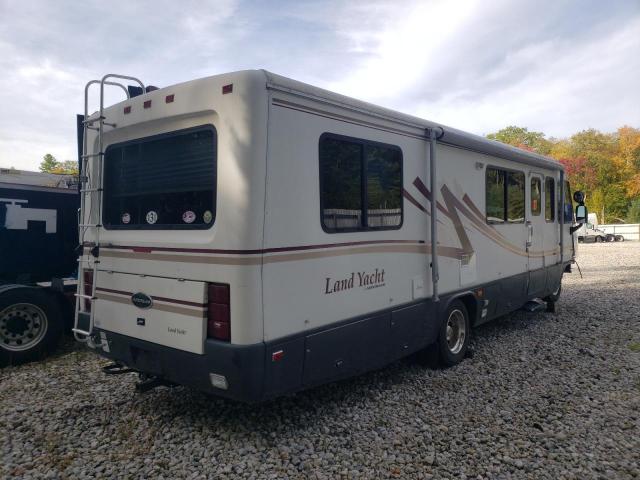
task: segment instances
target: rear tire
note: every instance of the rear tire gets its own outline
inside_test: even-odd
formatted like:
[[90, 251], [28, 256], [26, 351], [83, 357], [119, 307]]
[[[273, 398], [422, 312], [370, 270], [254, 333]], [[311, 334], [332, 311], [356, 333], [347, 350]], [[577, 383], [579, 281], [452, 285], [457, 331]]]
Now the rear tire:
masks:
[[595, 239], [596, 244], [597, 243], [599, 243], [603, 242], [603, 238], [601, 236], [597, 236]]
[[39, 288], [29, 287], [19, 287], [5, 291], [0, 296], [0, 366], [11, 364], [19, 364], [38, 359], [50, 352], [57, 346], [62, 330], [62, 319], [59, 305], [56, 298]]
[[468, 313], [464, 304], [458, 300], [454, 300], [447, 308], [442, 318], [437, 344], [440, 362], [445, 367], [449, 367], [458, 364], [464, 359], [468, 349], [470, 336], [470, 325]]
[[615, 236], [611, 234], [607, 234], [606, 237], [606, 242], [614, 242], [615, 240]]
[[621, 235], [616, 235], [615, 237], [615, 241], [618, 242], [624, 242], [624, 237]]

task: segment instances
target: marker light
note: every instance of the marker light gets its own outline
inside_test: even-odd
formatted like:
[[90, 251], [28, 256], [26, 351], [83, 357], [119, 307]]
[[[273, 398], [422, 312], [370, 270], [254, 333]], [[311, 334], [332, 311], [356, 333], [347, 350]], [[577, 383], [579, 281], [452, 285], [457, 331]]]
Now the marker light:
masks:
[[174, 94], [170, 94], [165, 97], [165, 103], [170, 103], [174, 102]]
[[129, 114], [131, 111], [132, 107], [130, 106], [125, 106], [124, 109], [124, 114]]
[[146, 100], [143, 105], [145, 110], [146, 109], [147, 109], [151, 107], [152, 101], [150, 100]]
[[207, 336], [210, 338], [230, 342], [230, 287], [226, 284], [208, 284], [207, 321]]
[[227, 84], [229, 85], [224, 85], [222, 88], [222, 94], [228, 94], [233, 92], [233, 84]]

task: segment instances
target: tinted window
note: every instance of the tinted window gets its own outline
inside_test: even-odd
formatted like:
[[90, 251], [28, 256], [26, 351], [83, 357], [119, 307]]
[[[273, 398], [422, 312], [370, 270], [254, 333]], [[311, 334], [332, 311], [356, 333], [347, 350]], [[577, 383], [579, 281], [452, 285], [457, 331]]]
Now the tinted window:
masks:
[[523, 173], [519, 172], [507, 172], [507, 221], [517, 223], [524, 222], [525, 214], [525, 177]]
[[555, 211], [554, 207], [555, 203], [555, 183], [554, 179], [550, 177], [545, 177], [545, 219], [551, 222], [555, 220]]
[[504, 171], [492, 168], [487, 168], [486, 173], [486, 214], [488, 222], [500, 222], [504, 221], [505, 215], [505, 173]]
[[572, 197], [570, 189], [570, 185], [568, 181], [564, 181], [564, 222], [569, 223], [573, 221], [573, 212]]
[[331, 232], [368, 229], [397, 228], [402, 224], [402, 157], [400, 148], [371, 143], [363, 140], [324, 135], [320, 140], [319, 150], [322, 222], [324, 228]]
[[195, 129], [184, 130], [165, 135], [146, 138], [108, 147], [105, 155], [104, 170], [105, 176], [104, 187], [103, 222], [107, 228], [136, 229], [163, 229], [208, 228], [213, 224], [215, 213], [216, 169], [216, 133], [213, 127], [200, 127]]
[[401, 209], [402, 201], [402, 167], [400, 149], [377, 146], [366, 146], [367, 186], [367, 226], [372, 227], [391, 227], [400, 225], [402, 213]]
[[525, 214], [525, 177], [523, 172], [508, 171], [494, 168], [487, 168], [486, 173], [486, 213], [488, 222], [502, 222], [507, 221], [513, 223], [524, 222]]
[[531, 202], [531, 213], [536, 216], [540, 215], [541, 211], [541, 197], [542, 199], [541, 190], [541, 182], [540, 178], [536, 177], [532, 177], [530, 184], [531, 192], [530, 190]]

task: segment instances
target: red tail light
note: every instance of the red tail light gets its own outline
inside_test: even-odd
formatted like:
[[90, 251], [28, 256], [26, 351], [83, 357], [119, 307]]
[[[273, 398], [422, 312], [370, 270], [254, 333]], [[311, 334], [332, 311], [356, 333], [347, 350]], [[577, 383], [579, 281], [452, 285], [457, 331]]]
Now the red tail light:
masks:
[[207, 329], [208, 338], [212, 338], [224, 341], [230, 341], [230, 289], [229, 285], [223, 284], [208, 284], [208, 306]]
[[[84, 295], [92, 296], [93, 287], [93, 270], [84, 270], [83, 273]], [[84, 299], [84, 309], [87, 313], [91, 311], [91, 301], [87, 299]]]

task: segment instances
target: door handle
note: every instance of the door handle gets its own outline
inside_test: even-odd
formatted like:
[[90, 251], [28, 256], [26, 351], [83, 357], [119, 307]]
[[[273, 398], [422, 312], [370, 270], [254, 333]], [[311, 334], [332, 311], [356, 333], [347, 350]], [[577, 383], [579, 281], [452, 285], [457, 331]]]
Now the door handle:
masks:
[[528, 221], [526, 225], [527, 225], [527, 229], [528, 233], [526, 245], [528, 249], [532, 244], [533, 230], [533, 225]]

